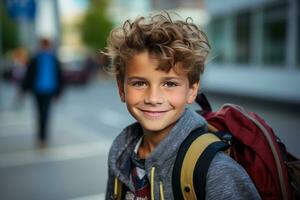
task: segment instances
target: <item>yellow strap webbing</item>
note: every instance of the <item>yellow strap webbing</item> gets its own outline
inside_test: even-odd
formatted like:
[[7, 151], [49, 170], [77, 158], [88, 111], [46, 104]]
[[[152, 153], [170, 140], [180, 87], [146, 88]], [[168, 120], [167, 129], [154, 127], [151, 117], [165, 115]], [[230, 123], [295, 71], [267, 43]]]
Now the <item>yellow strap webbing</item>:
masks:
[[203, 152], [211, 143], [216, 142], [221, 140], [218, 137], [211, 133], [207, 133], [200, 136], [196, 139], [193, 142], [186, 153], [185, 157], [182, 164], [181, 174], [180, 178], [181, 184], [181, 189], [183, 196], [185, 200], [197, 200], [196, 195], [193, 184], [193, 175], [195, 166], [200, 156]]
[[218, 130], [217, 128], [210, 124], [208, 124], [208, 132], [216, 133]]

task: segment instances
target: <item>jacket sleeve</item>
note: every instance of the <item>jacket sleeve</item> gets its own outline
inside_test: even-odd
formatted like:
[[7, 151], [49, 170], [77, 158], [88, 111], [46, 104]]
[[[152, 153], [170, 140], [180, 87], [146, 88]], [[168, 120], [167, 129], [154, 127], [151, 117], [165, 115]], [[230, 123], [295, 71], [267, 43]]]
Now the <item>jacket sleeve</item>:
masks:
[[250, 199], [254, 200], [261, 199], [254, 184], [249, 176], [245, 170], [235, 161], [230, 157], [226, 155], [222, 152], [218, 152], [212, 161], [208, 171], [206, 183], [206, 200], [219, 199], [227, 200], [232, 199], [246, 200]]
[[110, 174], [110, 169], [108, 169], [108, 178], [106, 188], [105, 200], [112, 200], [113, 198], [114, 182], [114, 176], [113, 176], [111, 172]]

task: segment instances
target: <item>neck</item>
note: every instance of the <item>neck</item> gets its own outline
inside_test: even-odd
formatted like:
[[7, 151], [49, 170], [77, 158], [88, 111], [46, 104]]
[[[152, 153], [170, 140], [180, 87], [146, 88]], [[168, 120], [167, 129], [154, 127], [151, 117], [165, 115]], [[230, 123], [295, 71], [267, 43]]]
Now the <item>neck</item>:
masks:
[[173, 126], [169, 126], [171, 127], [168, 127], [162, 131], [157, 132], [155, 131], [151, 131], [143, 130], [144, 137], [138, 151], [139, 158], [146, 159], [151, 153], [159, 144], [169, 133]]

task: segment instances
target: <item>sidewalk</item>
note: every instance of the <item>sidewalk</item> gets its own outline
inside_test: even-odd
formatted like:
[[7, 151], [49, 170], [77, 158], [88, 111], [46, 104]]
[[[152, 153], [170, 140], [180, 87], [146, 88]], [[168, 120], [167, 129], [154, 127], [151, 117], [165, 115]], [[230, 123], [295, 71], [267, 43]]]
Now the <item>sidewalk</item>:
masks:
[[[54, 107], [51, 125], [49, 146], [44, 149], [37, 148], [35, 138], [35, 130], [34, 113], [30, 95], [26, 96], [22, 106], [14, 107], [14, 102], [15, 89], [13, 85], [3, 83], [0, 92], [2, 103], [1, 101], [0, 109], [0, 199], [71, 199], [104, 198], [105, 187], [107, 174], [107, 156], [114, 134], [108, 135], [104, 132], [117, 132], [118, 127], [113, 127], [106, 123], [101, 121], [106, 114], [106, 120], [113, 112], [108, 110], [103, 114], [98, 113], [93, 105], [88, 105], [86, 109], [81, 103], [94, 98], [96, 102], [99, 95], [93, 91], [93, 85], [83, 88], [68, 89], [64, 97]], [[90, 119], [83, 120], [89, 115]]]

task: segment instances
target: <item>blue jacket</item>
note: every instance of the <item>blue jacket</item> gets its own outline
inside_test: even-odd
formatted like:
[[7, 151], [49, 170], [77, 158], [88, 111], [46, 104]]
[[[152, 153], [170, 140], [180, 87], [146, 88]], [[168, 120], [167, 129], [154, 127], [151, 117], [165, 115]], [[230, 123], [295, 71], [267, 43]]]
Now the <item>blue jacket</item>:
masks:
[[[21, 83], [21, 89], [23, 92], [28, 91], [30, 91], [35, 94], [39, 94], [43, 88], [37, 88], [38, 82], [41, 82], [38, 77], [40, 73], [38, 67], [39, 61], [40, 63], [39, 58], [40, 54], [36, 54], [30, 61], [27, 67], [27, 69], [24, 77]], [[53, 55], [53, 59], [54, 59], [52, 64], [50, 64], [54, 66], [48, 66], [50, 67], [54, 67], [53, 72], [54, 79], [49, 81], [55, 81], [54, 85], [55, 85], [54, 89], [52, 91], [51, 89], [51, 94], [57, 96], [61, 94], [64, 85], [62, 71], [60, 63], [57, 58], [57, 57]], [[46, 88], [44, 88], [44, 89], [48, 89]]]

